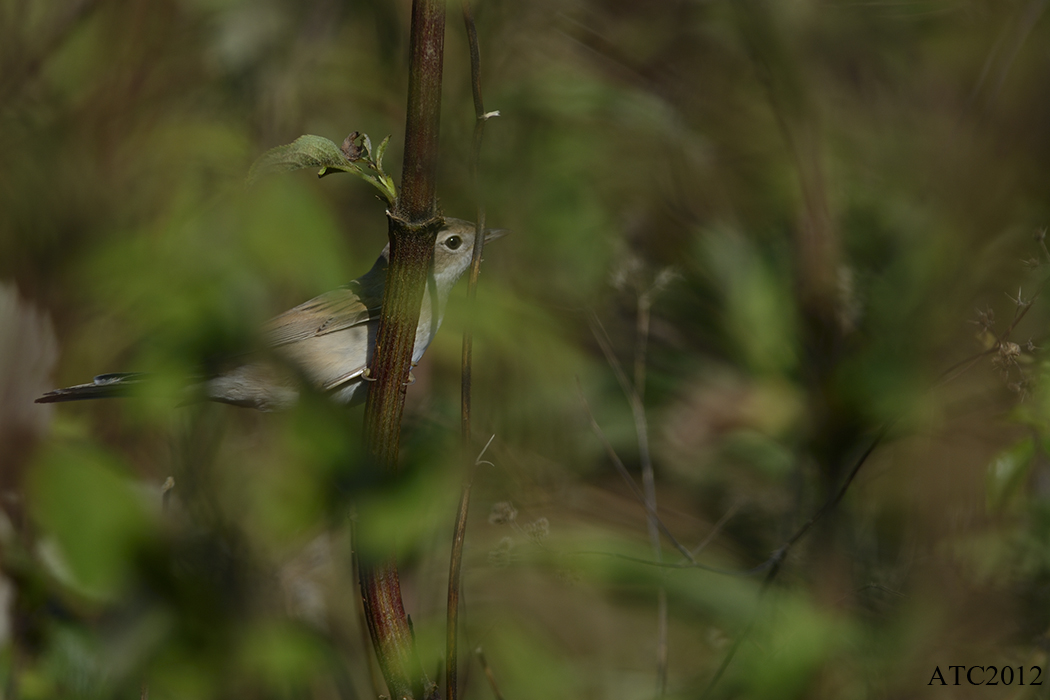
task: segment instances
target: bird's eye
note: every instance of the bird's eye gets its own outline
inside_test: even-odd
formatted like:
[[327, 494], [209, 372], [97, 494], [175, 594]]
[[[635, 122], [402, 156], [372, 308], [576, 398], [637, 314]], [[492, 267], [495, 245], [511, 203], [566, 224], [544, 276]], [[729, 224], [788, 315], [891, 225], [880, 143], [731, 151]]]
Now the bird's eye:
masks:
[[445, 246], [450, 250], [456, 250], [461, 247], [462, 243], [461, 237], [454, 235], [446, 239]]

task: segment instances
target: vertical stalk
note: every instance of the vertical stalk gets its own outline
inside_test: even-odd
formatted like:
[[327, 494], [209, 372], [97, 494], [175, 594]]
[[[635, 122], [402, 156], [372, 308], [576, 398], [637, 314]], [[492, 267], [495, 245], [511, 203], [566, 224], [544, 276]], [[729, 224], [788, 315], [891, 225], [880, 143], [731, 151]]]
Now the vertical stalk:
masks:
[[[467, 326], [463, 336], [461, 387], [461, 431], [463, 454], [466, 461], [471, 449], [471, 406], [473, 322], [479, 273], [484, 243], [485, 213], [480, 190], [479, 164], [484, 126], [487, 116], [484, 110], [480, 71], [480, 53], [476, 28], [469, 0], [462, 0], [462, 9], [470, 56], [472, 93], [475, 111], [475, 124], [472, 142], [470, 167], [472, 188], [477, 205], [475, 238], [468, 280], [468, 303]], [[445, 700], [458, 700], [458, 615], [461, 584], [461, 573], [466, 524], [470, 500], [472, 480], [479, 461], [474, 460], [467, 469], [454, 528], [449, 571], [447, 603], [446, 638]]]
[[415, 650], [413, 637], [402, 602], [396, 564], [391, 560], [377, 565], [361, 565], [361, 577], [362, 597], [370, 634], [377, 657], [391, 697], [399, 699], [433, 697], [436, 687], [426, 677]]
[[[435, 212], [435, 179], [438, 148], [445, 12], [443, 0], [414, 0], [412, 10], [409, 87], [402, 183], [393, 212], [388, 212], [388, 228], [391, 250], [379, 327], [369, 372], [372, 379], [365, 407], [365, 438], [376, 467], [390, 471], [397, 468], [405, 394], [419, 314], [436, 236], [443, 223]], [[427, 679], [415, 650], [410, 626], [403, 606], [396, 564], [392, 556], [384, 562], [360, 562], [361, 589], [365, 615], [378, 660], [393, 699], [434, 697], [437, 688]]]
[[417, 223], [434, 217], [435, 192], [435, 176], [437, 162], [445, 22], [445, 3], [441, 0], [413, 0], [410, 50], [411, 58], [402, 181], [395, 212], [409, 222]]

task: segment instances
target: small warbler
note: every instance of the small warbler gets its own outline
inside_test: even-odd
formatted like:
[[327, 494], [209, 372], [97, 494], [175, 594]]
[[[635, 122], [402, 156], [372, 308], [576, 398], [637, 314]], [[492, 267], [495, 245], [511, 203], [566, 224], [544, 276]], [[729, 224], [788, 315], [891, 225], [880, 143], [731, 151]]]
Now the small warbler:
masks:
[[[268, 322], [263, 334], [277, 357], [296, 370], [319, 390], [330, 393], [337, 402], [355, 404], [364, 401], [368, 367], [373, 353], [383, 297], [389, 254], [389, 244], [382, 252], [369, 272], [339, 289], [326, 293], [285, 312]], [[475, 235], [474, 223], [446, 217], [436, 239], [433, 261], [422, 302], [412, 358], [413, 365], [419, 361], [439, 328], [451, 289], [470, 265]], [[278, 363], [259, 360], [246, 363], [190, 387], [190, 393], [204, 399], [268, 411], [288, 408], [298, 400], [296, 378]], [[127, 395], [131, 387], [148, 379], [143, 373], [116, 373], [97, 376], [92, 382], [51, 391], [37, 399], [36, 403], [52, 403]], [[502, 236], [505, 230], [485, 230], [485, 241]]]

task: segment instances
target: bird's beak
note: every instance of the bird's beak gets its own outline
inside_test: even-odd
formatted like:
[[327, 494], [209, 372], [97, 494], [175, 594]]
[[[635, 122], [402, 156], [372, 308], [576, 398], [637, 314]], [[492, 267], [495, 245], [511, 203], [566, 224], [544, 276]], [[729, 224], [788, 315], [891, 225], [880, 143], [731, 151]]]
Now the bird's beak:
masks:
[[484, 239], [486, 243], [493, 240], [504, 236], [510, 233], [510, 230], [506, 229], [485, 229], [485, 237]]

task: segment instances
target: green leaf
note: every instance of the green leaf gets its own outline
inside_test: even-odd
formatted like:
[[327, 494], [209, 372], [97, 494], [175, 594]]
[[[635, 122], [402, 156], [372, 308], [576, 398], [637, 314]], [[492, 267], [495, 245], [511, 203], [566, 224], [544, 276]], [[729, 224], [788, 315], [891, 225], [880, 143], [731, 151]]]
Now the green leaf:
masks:
[[370, 139], [367, 134], [362, 134], [367, 157], [357, 162], [349, 161], [338, 145], [326, 138], [313, 135], [303, 135], [290, 144], [276, 147], [260, 156], [250, 168], [246, 183], [249, 187], [265, 175], [305, 168], [318, 168], [318, 177], [323, 177], [334, 172], [349, 172], [357, 175], [379, 190], [388, 204], [392, 205], [396, 199], [396, 189], [392, 179], [383, 171], [381, 161], [389, 136], [381, 143], [378, 158], [373, 154]]
[[374, 161], [381, 167], [382, 162], [391, 137], [389, 135], [383, 139], [374, 155]]
[[312, 135], [303, 135], [290, 144], [276, 147], [261, 155], [250, 168], [247, 180], [248, 185], [254, 184], [259, 178], [272, 173], [290, 171], [306, 168], [318, 168], [321, 176], [328, 169], [361, 173], [360, 169], [349, 163], [338, 146], [328, 138]]

